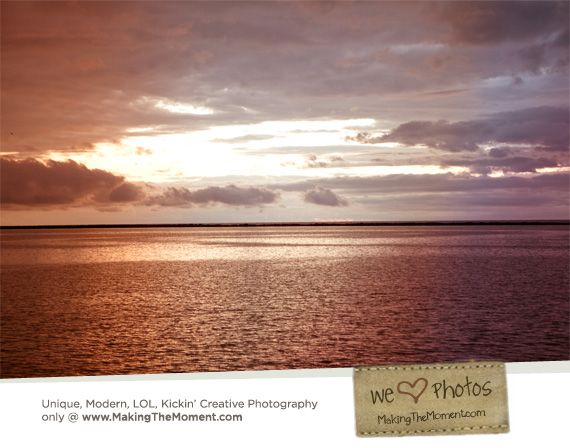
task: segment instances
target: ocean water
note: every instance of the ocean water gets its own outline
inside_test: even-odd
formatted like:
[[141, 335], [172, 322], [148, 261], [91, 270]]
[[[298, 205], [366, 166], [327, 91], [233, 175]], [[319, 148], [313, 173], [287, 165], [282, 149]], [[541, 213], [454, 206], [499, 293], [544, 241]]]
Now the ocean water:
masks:
[[1, 230], [1, 378], [343, 367], [387, 363], [473, 360], [532, 361], [569, 359], [569, 226], [496, 226], [344, 227], [254, 227]]

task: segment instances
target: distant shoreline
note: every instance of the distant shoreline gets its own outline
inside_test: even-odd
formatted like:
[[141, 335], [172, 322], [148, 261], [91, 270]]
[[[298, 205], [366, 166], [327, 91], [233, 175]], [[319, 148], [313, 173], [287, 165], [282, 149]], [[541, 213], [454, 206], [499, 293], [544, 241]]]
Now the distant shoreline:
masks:
[[328, 221], [318, 222], [288, 222], [266, 223], [190, 223], [168, 224], [96, 224], [74, 225], [33, 225], [11, 226], [0, 226], [0, 230], [33, 229], [88, 229], [92, 228], [96, 229], [115, 228], [197, 228], [220, 227], [313, 227], [336, 226], [494, 226], [498, 225], [517, 226], [560, 225], [570, 225], [570, 220], [546, 220], [542, 221], [532, 220], [494, 221], [397, 221], [389, 222], [385, 221], [377, 222], [372, 221], [346, 222]]

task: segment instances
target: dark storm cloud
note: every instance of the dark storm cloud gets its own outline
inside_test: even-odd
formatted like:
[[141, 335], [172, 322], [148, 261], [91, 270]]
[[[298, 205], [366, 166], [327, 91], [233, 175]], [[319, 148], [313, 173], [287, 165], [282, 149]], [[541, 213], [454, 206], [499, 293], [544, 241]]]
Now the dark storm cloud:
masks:
[[33, 159], [19, 160], [13, 160], [1, 158], [1, 187], [0, 196], [2, 205], [43, 206], [70, 205], [80, 203], [112, 203], [136, 201], [143, 196], [140, 187], [125, 181], [124, 177], [115, 175], [107, 171], [96, 169], [89, 169], [85, 166], [69, 160], [63, 162], [48, 160], [45, 164]]
[[455, 122], [450, 122], [445, 120], [433, 121], [411, 121], [400, 125], [386, 134], [379, 136], [375, 136], [369, 133], [360, 133], [345, 140], [365, 144], [375, 144], [389, 142], [394, 142], [409, 146], [424, 145], [434, 149], [451, 152], [472, 151], [477, 151], [481, 145], [490, 144], [517, 144], [536, 145], [536, 149], [545, 150], [568, 151], [569, 139], [569, 108], [563, 107], [545, 106], [494, 114], [485, 119]]
[[192, 190], [182, 187], [168, 187], [158, 195], [149, 196], [145, 201], [145, 205], [157, 205], [167, 207], [179, 207], [204, 206], [217, 203], [236, 206], [260, 206], [273, 203], [279, 200], [280, 196], [279, 192], [273, 191], [267, 188], [254, 186], [244, 187], [233, 185], [222, 187], [214, 186], [196, 190]]
[[316, 187], [310, 190], [306, 191], [303, 195], [304, 201], [308, 203], [312, 203], [318, 205], [330, 206], [334, 207], [343, 206], [348, 206], [348, 201], [345, 199], [339, 196], [329, 189], [324, 188], [320, 186], [316, 186]]

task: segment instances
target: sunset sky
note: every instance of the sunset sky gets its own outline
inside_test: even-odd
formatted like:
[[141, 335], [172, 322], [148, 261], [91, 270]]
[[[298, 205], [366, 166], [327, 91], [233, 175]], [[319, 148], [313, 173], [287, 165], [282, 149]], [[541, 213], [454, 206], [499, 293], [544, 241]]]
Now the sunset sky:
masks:
[[518, 219], [568, 219], [569, 205], [569, 2], [425, 2], [304, 2], [243, 1], [107, 2], [1, 2], [1, 185], [2, 225], [254, 222], [354, 220], [359, 221]]

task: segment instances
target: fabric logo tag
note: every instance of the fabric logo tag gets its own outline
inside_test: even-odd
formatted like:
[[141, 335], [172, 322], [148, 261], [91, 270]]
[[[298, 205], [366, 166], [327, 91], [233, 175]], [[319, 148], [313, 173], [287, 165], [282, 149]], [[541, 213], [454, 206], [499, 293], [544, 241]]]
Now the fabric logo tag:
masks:
[[500, 362], [470, 362], [447, 364], [427, 364], [392, 366], [358, 367], [354, 369], [354, 384], [356, 427], [357, 435], [362, 437], [450, 434], [502, 433], [509, 432], [506, 377], [504, 364]]

